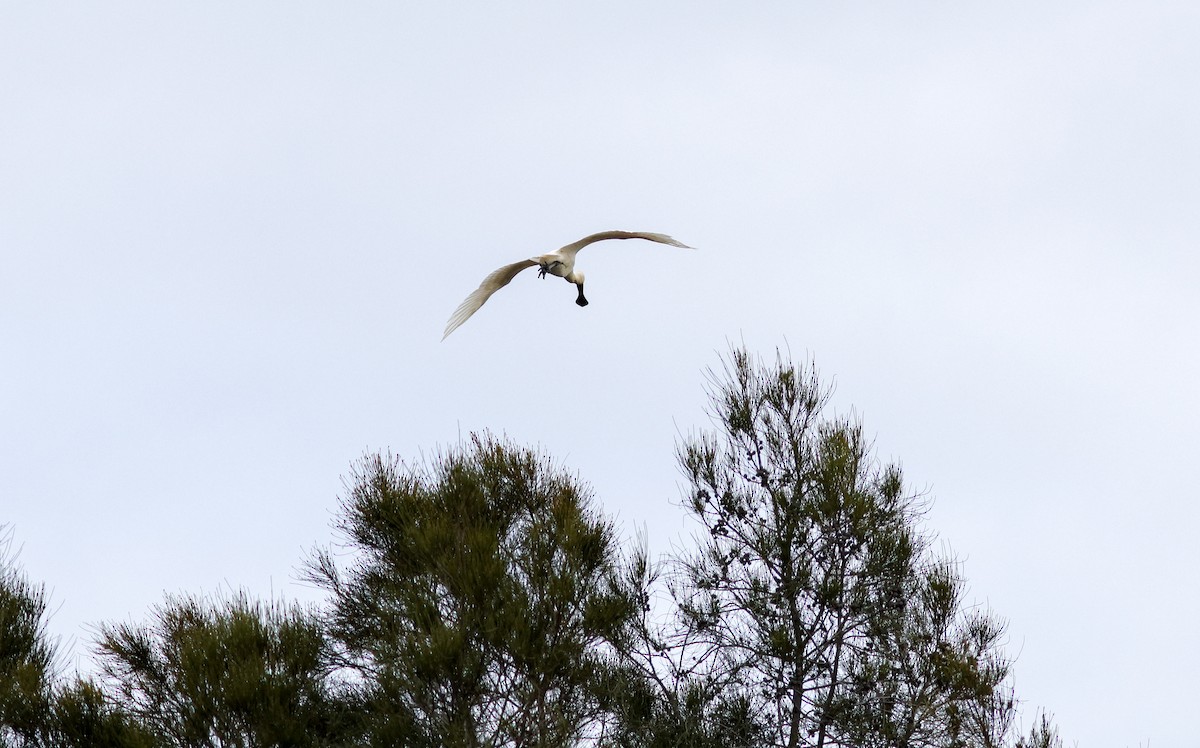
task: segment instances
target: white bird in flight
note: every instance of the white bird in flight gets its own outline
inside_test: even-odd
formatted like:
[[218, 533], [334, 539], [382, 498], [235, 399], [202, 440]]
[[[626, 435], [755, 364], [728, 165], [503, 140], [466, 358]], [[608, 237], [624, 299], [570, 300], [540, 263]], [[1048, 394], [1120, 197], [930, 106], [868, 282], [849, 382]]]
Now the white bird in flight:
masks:
[[595, 242], [612, 239], [642, 239], [688, 249], [692, 248], [664, 234], [644, 232], [606, 231], [587, 236], [552, 252], [520, 261], [501, 267], [487, 276], [476, 290], [461, 303], [448, 320], [443, 336], [443, 340], [468, 319], [499, 289], [510, 283], [517, 274], [528, 267], [539, 266], [539, 277], [544, 278], [548, 272], [578, 286], [576, 304], [582, 307], [589, 304], [583, 293], [584, 274], [575, 270], [575, 258], [580, 249]]

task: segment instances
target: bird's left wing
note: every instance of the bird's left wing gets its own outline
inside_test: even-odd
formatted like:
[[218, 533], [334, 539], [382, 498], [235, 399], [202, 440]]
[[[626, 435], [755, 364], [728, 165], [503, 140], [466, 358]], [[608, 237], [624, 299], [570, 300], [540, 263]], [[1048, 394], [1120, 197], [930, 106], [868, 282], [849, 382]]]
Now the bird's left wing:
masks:
[[642, 239], [682, 248], [693, 249], [693, 248], [665, 234], [649, 232], [637, 232], [613, 230], [596, 233], [558, 249], [558, 253], [573, 255], [586, 246], [595, 242], [613, 239]]
[[476, 290], [472, 293], [461, 303], [448, 320], [443, 336], [443, 340], [478, 310], [495, 292], [509, 283], [520, 271], [538, 264], [533, 260], [527, 259], [501, 267], [487, 276]]

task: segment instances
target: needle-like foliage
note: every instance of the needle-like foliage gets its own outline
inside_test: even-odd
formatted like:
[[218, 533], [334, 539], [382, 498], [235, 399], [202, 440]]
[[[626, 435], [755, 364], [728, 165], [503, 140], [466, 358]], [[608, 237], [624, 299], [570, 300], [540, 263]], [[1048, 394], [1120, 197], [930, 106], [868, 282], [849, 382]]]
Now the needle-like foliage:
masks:
[[933, 557], [919, 525], [922, 507], [919, 497], [905, 491], [899, 466], [878, 464], [857, 421], [824, 415], [828, 396], [811, 367], [797, 366], [780, 356], [768, 364], [735, 347], [721, 372], [710, 375], [710, 401], [715, 430], [685, 440], [678, 456], [687, 484], [687, 507], [703, 528], [698, 550], [681, 554], [671, 562], [670, 589], [679, 614], [674, 625], [658, 632], [641, 652], [642, 670], [659, 683], [666, 725], [682, 721], [686, 713], [721, 714], [736, 704], [745, 744], [788, 746], [992, 746], [1005, 739], [1014, 703], [1002, 688], [1010, 664], [1000, 650], [1003, 626], [985, 613], [963, 608], [963, 583], [954, 564]]
[[0, 746], [17, 748], [42, 745], [45, 738], [47, 722], [43, 716], [49, 712], [54, 652], [46, 637], [46, 605], [44, 589], [29, 582], [8, 552], [11, 535], [6, 532], [0, 539]]
[[610, 662], [608, 644], [620, 637], [635, 603], [623, 586], [613, 528], [592, 510], [586, 488], [538, 455], [486, 436], [472, 436], [469, 444], [416, 468], [383, 456], [366, 457], [348, 483], [340, 525], [350, 559], [343, 569], [329, 551], [317, 553], [310, 563], [310, 577], [333, 593], [332, 633], [343, 649], [345, 664], [361, 678], [373, 745], [440, 746], [566, 746], [603, 723], [599, 685]]
[[337, 525], [342, 544], [313, 553], [303, 574], [330, 595], [323, 609], [253, 601], [243, 595], [217, 602], [193, 597], [168, 598], [147, 623], [100, 627], [101, 681], [61, 681], [45, 631], [46, 597], [0, 552], [0, 748], [215, 748], [389, 746], [420, 748], [537, 748], [587, 745], [596, 748], [1059, 748], [1061, 740], [1045, 715], [1026, 736], [1013, 735], [1016, 710], [1002, 623], [984, 609], [968, 606], [960, 564], [931, 552], [932, 537], [922, 529], [923, 499], [906, 489], [900, 467], [877, 461], [858, 421], [826, 414], [829, 397], [811, 366], [797, 366], [780, 355], [766, 363], [735, 347], [709, 384], [712, 429], [682, 441], [677, 456], [685, 481], [685, 507], [699, 527], [695, 545], [651, 564], [645, 545], [623, 554], [612, 524], [594, 509], [588, 488], [536, 452], [484, 435], [417, 465], [375, 454], [360, 461], [347, 481]]
[[330, 668], [326, 635], [317, 618], [297, 605], [263, 604], [239, 595], [228, 601], [214, 602], [192, 597], [171, 598], [156, 610], [153, 623], [147, 626], [132, 624], [102, 626], [99, 649], [107, 679], [120, 702], [167, 745], [183, 747], [264, 748], [271, 746], [329, 746], [342, 744], [345, 734], [342, 710], [328, 676]]
[[0, 532], [0, 748], [156, 748], [154, 738], [90, 681], [77, 678], [66, 684], [59, 678], [55, 664], [56, 648], [46, 633], [47, 607], [44, 589], [29, 582], [8, 551], [11, 535]]

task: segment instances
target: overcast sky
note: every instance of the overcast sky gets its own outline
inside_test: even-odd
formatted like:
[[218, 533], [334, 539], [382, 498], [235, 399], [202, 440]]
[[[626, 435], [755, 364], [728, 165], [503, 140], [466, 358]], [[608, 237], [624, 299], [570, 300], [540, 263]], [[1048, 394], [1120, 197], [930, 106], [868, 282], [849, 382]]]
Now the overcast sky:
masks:
[[[1164, 746], [1194, 744], [1200, 619], [1197, 465], [1200, 405], [1200, 4], [1179, 2], [1003, 2], [999, 3], [621, 2], [592, 3], [0, 3], [0, 523], [8, 523], [28, 576], [46, 584], [55, 612], [50, 628], [88, 668], [94, 623], [143, 619], [165, 593], [230, 591], [316, 600], [295, 578], [306, 548], [330, 542], [342, 477], [365, 451], [388, 450], [414, 461], [483, 428], [541, 448], [593, 486], [601, 507], [630, 537], [645, 524], [656, 551], [687, 540], [674, 447], [680, 436], [706, 426], [703, 373], [734, 340], [765, 356], [784, 346], [836, 385], [833, 410], [860, 416], [882, 459], [902, 462], [910, 485], [933, 498], [927, 526], [963, 562], [973, 599], [1007, 618], [1027, 727], [1040, 706], [1054, 713], [1070, 746]], [[698, 248], [695, 252], [639, 242], [606, 242], [581, 252], [591, 306], [577, 308], [571, 286], [524, 273], [443, 343], [440, 334], [451, 311], [492, 269], [608, 228], [664, 232]]]

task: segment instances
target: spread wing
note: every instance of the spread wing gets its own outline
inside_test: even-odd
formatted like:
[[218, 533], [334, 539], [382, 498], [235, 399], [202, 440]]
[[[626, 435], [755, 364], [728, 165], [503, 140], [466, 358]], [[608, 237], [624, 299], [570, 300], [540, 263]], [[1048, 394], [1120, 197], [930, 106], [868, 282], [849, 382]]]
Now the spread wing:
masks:
[[558, 250], [559, 253], [573, 255], [586, 246], [595, 242], [612, 239], [642, 239], [678, 247], [691, 249], [693, 248], [680, 242], [667, 235], [659, 233], [619, 231], [614, 230], [596, 233], [583, 238]]
[[506, 285], [521, 271], [537, 264], [534, 260], [527, 259], [501, 267], [487, 276], [476, 290], [467, 297], [457, 308], [448, 320], [443, 336], [443, 340], [468, 319], [498, 290]]

